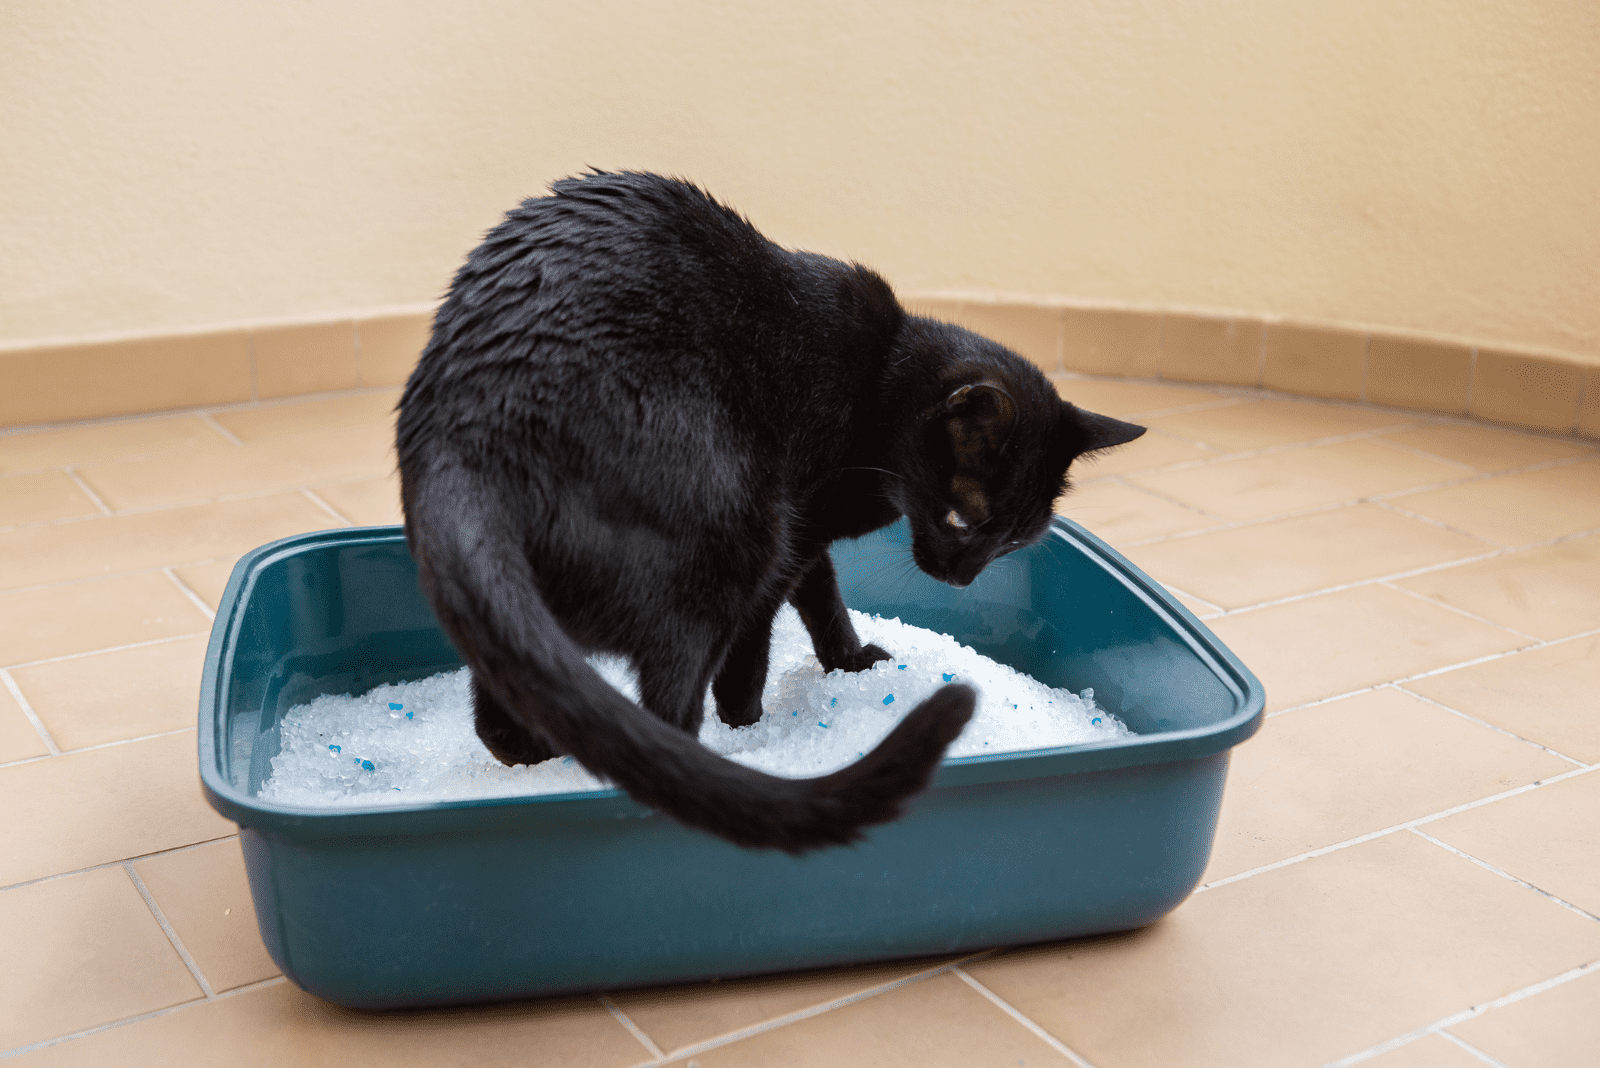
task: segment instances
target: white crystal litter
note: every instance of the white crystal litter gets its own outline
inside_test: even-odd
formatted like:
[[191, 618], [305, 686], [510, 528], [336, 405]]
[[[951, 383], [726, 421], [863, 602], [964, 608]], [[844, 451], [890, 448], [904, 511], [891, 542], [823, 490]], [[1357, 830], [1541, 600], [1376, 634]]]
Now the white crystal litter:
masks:
[[[812, 777], [844, 767], [875, 746], [906, 713], [948, 681], [968, 682], [980, 691], [976, 712], [948, 756], [1014, 752], [1108, 740], [1131, 734], [1119, 720], [1094, 704], [1092, 690], [1079, 694], [1046, 686], [937, 632], [855, 612], [850, 613], [860, 637], [894, 655], [864, 673], [823, 672], [796, 612], [786, 604], [775, 620], [762, 720], [746, 728], [729, 728], [717, 716], [709, 692], [700, 741], [710, 749], [749, 766], [788, 777]], [[380, 686], [361, 696], [323, 696], [289, 710], [280, 726], [281, 747], [258, 797], [283, 804], [320, 807], [410, 804], [489, 796], [513, 796], [597, 790], [607, 785], [566, 757], [531, 766], [505, 767], [489, 754], [474, 733], [468, 672], [465, 668], [408, 683]], [[617, 658], [595, 657], [589, 661], [617, 689], [637, 701], [638, 691], [629, 664]]]

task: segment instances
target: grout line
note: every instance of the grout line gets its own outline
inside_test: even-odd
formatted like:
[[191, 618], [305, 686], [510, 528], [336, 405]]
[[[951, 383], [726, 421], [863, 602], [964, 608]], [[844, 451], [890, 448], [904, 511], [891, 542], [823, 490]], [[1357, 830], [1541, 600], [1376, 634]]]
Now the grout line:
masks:
[[75, 465], [70, 465], [64, 468], [64, 472], [77, 486], [100, 510], [103, 515], [112, 515], [113, 511], [94, 489], [82, 478]]
[[1532, 644], [1537, 644], [1542, 640], [1535, 636], [1489, 619], [1449, 603], [1403, 587], [1395, 585], [1388, 579], [1379, 579], [1377, 585], [1434, 606], [1457, 614], [1476, 622], [1506, 631], [1523, 639]]
[[166, 565], [137, 568], [106, 574], [89, 575], [55, 582], [0, 590], [0, 595], [36, 592], [101, 581], [151, 573], [162, 570], [166, 567], [187, 567], [234, 561], [237, 557], [229, 556], [182, 561]]
[[1410, 832], [1507, 880], [1537, 893], [1555, 903], [1590, 920], [1600, 922], [1600, 917], [1593, 914], [1570, 902], [1479, 858], [1412, 826]]
[[1407, 831], [1443, 818], [1483, 806], [1562, 781], [1594, 772], [1594, 767], [1575, 769], [1453, 807], [1389, 827], [1219, 879], [1199, 886], [1192, 893], [1197, 894], [1275, 870], [1296, 864], [1402, 831]]
[[92, 865], [82, 868], [27, 880], [0, 887], [0, 893], [33, 885], [71, 877], [131, 862], [137, 862], [184, 852], [221, 841], [237, 838], [237, 832], [212, 839], [191, 843], [181, 846]]
[[[60, 756], [62, 752], [50, 732], [25, 696], [7, 668], [0, 668], [0, 680], [11, 694], [34, 729], [46, 746], [51, 756]], [[20, 761], [8, 762], [7, 767], [11, 763], [23, 763], [42, 758], [25, 758]]]
[[955, 961], [856, 992], [828, 1002], [806, 1008], [747, 1027], [671, 1050], [659, 1060], [647, 1062], [642, 1068], [661, 1064], [668, 1060], [691, 1056], [819, 1015], [831, 1010], [864, 1000], [944, 974], [962, 965], [986, 958], [996, 951], [987, 950]]
[[1473, 1006], [1441, 1018], [1429, 1024], [1328, 1064], [1323, 1068], [1348, 1068], [1407, 1045], [1431, 1034], [1439, 1034], [1451, 1038], [1455, 1036], [1446, 1034], [1446, 1029], [1488, 1012], [1544, 992], [1600, 970], [1600, 959], [1518, 990], [1494, 1000]]
[[124, 861], [121, 865], [131, 880], [176, 951], [192, 975], [207, 1000], [215, 1000], [216, 994], [158, 904], [145, 883], [130, 861]]
[[1551, 646], [1600, 634], [1600, 630], [1594, 630], [1547, 641], [1542, 641], [1430, 669], [1397, 679], [1372, 684], [1349, 691], [1315, 699], [1301, 704], [1265, 713], [1268, 718], [1310, 708], [1366, 693], [1384, 686], [1401, 686], [1405, 684], [1527, 652], [1537, 651]]
[[191, 587], [175, 574], [171, 567], [162, 567], [162, 571], [193, 604], [211, 620], [215, 621], [215, 612]]
[[1095, 1068], [1091, 1063], [1059, 1040], [958, 966], [951, 970], [962, 980], [1054, 1050], [1067, 1058], [1080, 1068]]
[[1231, 522], [1225, 517], [1209, 512], [1195, 505], [1152, 488], [1125, 481], [1123, 476], [1115, 475], [1098, 481], [1108, 481], [1167, 502], [1217, 523], [1225, 524]]
[[110, 652], [122, 651], [185, 640], [190, 638], [206, 636], [208, 632], [191, 632], [117, 646], [106, 647], [89, 651], [73, 653], [31, 661], [5, 665], [0, 670], [8, 671], [18, 668], [30, 667], [88, 657]]
[[1566, 754], [1483, 719], [1477, 717], [1420, 693], [1392, 683], [1385, 683], [1381, 688], [1388, 687], [1435, 706], [1443, 710], [1543, 751], [1582, 768], [1589, 768], [1593, 766], [1587, 762], [1571, 757]]
[[1508, 549], [1512, 548], [1501, 543], [1420, 513], [1403, 508], [1386, 499], [1372, 499], [1365, 503], [1435, 527], [1444, 531], [1501, 546]]
[[34, 763], [49, 759], [54, 756], [64, 756], [100, 750], [195, 731], [196, 727], [186, 726], [180, 728], [85, 746], [60, 751], [50, 755], [25, 758], [0, 764], [0, 768], [10, 767]]
[[1493, 1057], [1450, 1032], [1442, 1030], [1434, 1033], [1440, 1037], [1451, 1042], [1492, 1068], [1510, 1068], [1505, 1063]]
[[661, 1060], [666, 1056], [660, 1048], [624, 1013], [614, 1004], [608, 996], [600, 995], [598, 999], [611, 1015], [635, 1037], [650, 1053], [657, 1060]]
[[214, 1000], [220, 1000], [251, 993], [288, 982], [285, 976], [279, 976], [227, 990], [217, 994], [214, 999], [196, 998], [189, 1001], [32, 1043], [0, 1052], [0, 1061], [10, 1058], [125, 1026], [207, 1004]]
[[[1491, 552], [1406, 570], [1385, 575], [1375, 576], [1304, 592], [1225, 610], [1223, 615], [1230, 616], [1243, 614], [1367, 586], [1384, 584], [1463, 564], [1486, 561], [1499, 556], [1501, 552]], [[1511, 630], [1496, 624], [1490, 624], [1504, 630]], [[1528, 641], [1538, 640], [1529, 636]]]
[[245, 445], [244, 441], [215, 419], [210, 411], [199, 411], [199, 418], [232, 444], [239, 447]]
[[351, 520], [342, 514], [315, 492], [308, 487], [300, 487], [299, 492], [332, 517], [348, 527], [357, 525]]
[[1195, 594], [1186, 589], [1175, 586], [1169, 583], [1162, 582], [1161, 584], [1168, 592], [1178, 596], [1185, 597], [1202, 605], [1220, 615], [1226, 613], [1227, 609]]

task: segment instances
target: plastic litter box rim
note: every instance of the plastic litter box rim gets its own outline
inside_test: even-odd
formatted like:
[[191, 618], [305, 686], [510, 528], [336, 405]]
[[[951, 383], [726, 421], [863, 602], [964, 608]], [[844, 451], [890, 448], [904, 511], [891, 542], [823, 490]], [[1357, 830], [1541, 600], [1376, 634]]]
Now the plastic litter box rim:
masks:
[[[282, 559], [311, 550], [404, 542], [403, 528], [396, 525], [323, 530], [294, 535], [264, 544], [240, 557], [225, 588], [206, 651], [199, 705], [198, 740], [200, 778], [207, 801], [223, 816], [243, 826], [305, 838], [408, 835], [471, 828], [650, 816], [651, 812], [616, 789], [333, 808], [293, 805], [263, 800], [237, 787], [225, 772], [224, 744], [231, 662], [254, 581], [263, 569]], [[1205, 757], [1227, 750], [1251, 737], [1262, 723], [1266, 693], [1252, 672], [1185, 606], [1100, 539], [1072, 521], [1056, 515], [1046, 538], [1064, 541], [1093, 560], [1156, 613], [1234, 695], [1234, 712], [1210, 724], [1062, 747], [948, 758], [938, 768], [929, 790], [1143, 766]]]

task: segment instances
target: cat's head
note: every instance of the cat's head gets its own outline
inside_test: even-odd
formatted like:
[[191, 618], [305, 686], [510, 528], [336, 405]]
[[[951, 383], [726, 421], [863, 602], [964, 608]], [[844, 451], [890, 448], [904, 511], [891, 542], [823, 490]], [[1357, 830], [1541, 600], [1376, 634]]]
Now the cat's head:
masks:
[[1068, 489], [1068, 467], [1081, 456], [1130, 442], [1145, 432], [1143, 427], [1090, 412], [1062, 400], [1041, 373], [1008, 351], [1001, 360], [992, 354], [1001, 347], [986, 342], [988, 358], [957, 367], [940, 382], [938, 397], [928, 397], [918, 424], [900, 458], [901, 480], [896, 497], [911, 526], [913, 558], [924, 573], [958, 588], [968, 586], [992, 560], [1040, 540], [1048, 530], [1056, 498]]

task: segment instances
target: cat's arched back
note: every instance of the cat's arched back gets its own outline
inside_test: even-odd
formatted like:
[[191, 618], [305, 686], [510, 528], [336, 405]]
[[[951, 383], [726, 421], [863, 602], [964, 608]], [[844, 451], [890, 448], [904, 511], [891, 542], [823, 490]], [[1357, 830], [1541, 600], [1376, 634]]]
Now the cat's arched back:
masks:
[[[826, 547], [908, 516], [916, 564], [935, 578], [964, 586], [995, 557], [1041, 537], [1076, 456], [1130, 440], [1142, 430], [1065, 404], [1035, 367], [997, 344], [958, 327], [906, 314], [883, 279], [861, 266], [780, 248], [695, 186], [654, 175], [597, 173], [563, 181], [509, 213], [459, 270], [400, 405], [398, 442], [407, 533], [425, 593], [473, 672], [478, 735], [502, 762], [534, 762], [565, 752], [655, 810], [743, 845], [796, 851], [855, 840], [864, 826], [894, 818], [906, 796], [920, 789], [972, 711], [972, 691], [951, 685], [911, 712], [872, 754], [829, 777], [796, 781], [758, 773], [708, 752], [695, 741], [708, 685], [722, 719], [737, 726], [758, 720], [772, 618], [786, 599], [798, 609], [824, 667], [858, 671], [889, 654], [859, 641], [841, 602]], [[642, 708], [619, 696], [583, 662], [593, 650], [628, 656], [639, 674]]]

